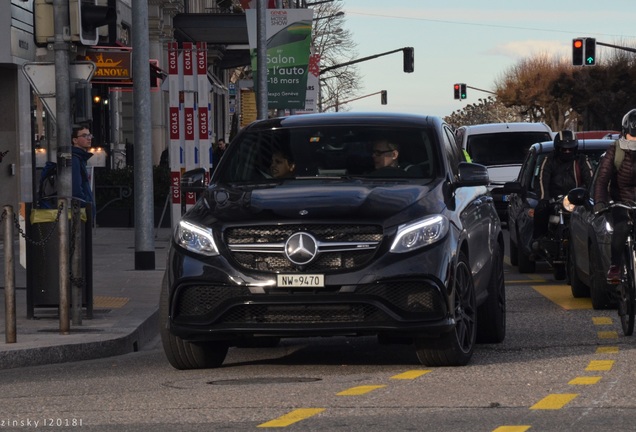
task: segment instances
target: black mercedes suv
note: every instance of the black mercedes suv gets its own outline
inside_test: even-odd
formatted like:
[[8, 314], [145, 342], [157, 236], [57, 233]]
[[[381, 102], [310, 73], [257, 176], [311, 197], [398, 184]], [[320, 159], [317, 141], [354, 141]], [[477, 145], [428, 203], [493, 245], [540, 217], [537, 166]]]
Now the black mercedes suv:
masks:
[[412, 343], [422, 364], [433, 366], [464, 365], [471, 360], [476, 342], [499, 343], [505, 338], [505, 295], [503, 269], [504, 246], [500, 222], [487, 188], [489, 181], [485, 166], [465, 162], [449, 126], [438, 117], [403, 114], [347, 113], [324, 113], [260, 120], [242, 129], [229, 146], [206, 186], [204, 170], [185, 173], [181, 190], [199, 192], [200, 198], [176, 226], [160, 297], [161, 336], [167, 359], [177, 370], [221, 366], [230, 346], [277, 344], [281, 338], [323, 336], [377, 336], [380, 342]]

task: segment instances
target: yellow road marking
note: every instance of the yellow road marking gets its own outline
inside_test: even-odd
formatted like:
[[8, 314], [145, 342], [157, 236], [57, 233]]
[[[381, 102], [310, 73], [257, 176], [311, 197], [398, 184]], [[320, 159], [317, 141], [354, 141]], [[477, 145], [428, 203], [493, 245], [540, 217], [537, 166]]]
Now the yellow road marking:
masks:
[[599, 347], [596, 349], [596, 353], [611, 354], [619, 353], [618, 352], [619, 350], [617, 346], [601, 346], [603, 347]]
[[546, 410], [555, 410], [563, 408], [564, 406], [578, 396], [578, 394], [552, 394], [547, 396], [540, 401], [534, 405], [529, 409]]
[[618, 333], [615, 331], [599, 331], [597, 334], [597, 336], [601, 339], [617, 339], [618, 337]]
[[364, 386], [359, 386], [351, 388], [347, 390], [337, 393], [338, 396], [352, 396], [365, 394], [378, 389], [386, 387], [386, 385], [366, 385]]
[[401, 380], [414, 379], [431, 372], [431, 370], [412, 370], [396, 375], [392, 376], [391, 379], [399, 379]]
[[528, 425], [517, 425], [515, 426], [501, 426], [493, 430], [492, 432], [524, 432], [530, 429], [532, 427]]
[[608, 317], [593, 317], [592, 319], [594, 324], [597, 325], [611, 325], [613, 322], [612, 318]]
[[571, 292], [570, 286], [566, 285], [546, 285], [544, 286], [532, 286], [533, 289], [563, 308], [567, 310], [582, 309], [592, 309], [591, 298], [573, 298]]
[[261, 424], [257, 426], [262, 428], [279, 427], [285, 427], [313, 416], [326, 410], [323, 408], [306, 408], [304, 409], [297, 409], [276, 419]]
[[611, 370], [615, 361], [613, 360], [592, 360], [588, 365], [585, 370], [590, 371], [606, 371]]
[[578, 377], [571, 380], [568, 384], [573, 385], [592, 385], [597, 383], [601, 380], [601, 376], [581, 376], [583, 377]]

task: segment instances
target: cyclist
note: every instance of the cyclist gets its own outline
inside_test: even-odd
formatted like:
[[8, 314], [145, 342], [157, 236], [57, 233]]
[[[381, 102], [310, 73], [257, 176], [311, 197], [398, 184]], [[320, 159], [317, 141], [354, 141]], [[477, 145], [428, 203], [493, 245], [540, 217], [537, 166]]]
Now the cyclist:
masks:
[[[632, 202], [636, 201], [636, 175], [632, 169], [636, 169], [636, 109], [632, 109], [622, 118], [622, 136], [607, 150], [606, 155], [599, 164], [596, 184], [594, 192], [595, 210], [597, 211], [605, 207], [610, 200], [617, 201], [627, 201]], [[612, 208], [611, 212], [613, 223], [613, 232], [611, 242], [610, 267], [607, 273], [607, 282], [611, 284], [620, 284], [620, 267], [622, 263], [622, 250], [629, 232], [627, 209]]]
[[566, 195], [570, 190], [579, 186], [589, 187], [593, 174], [592, 167], [586, 155], [578, 152], [578, 141], [571, 130], [563, 130], [556, 134], [554, 141], [554, 149], [552, 153], [545, 157], [540, 166], [539, 177], [539, 202], [536, 207], [534, 213], [533, 240], [532, 247], [535, 252], [540, 249], [540, 239], [546, 234], [550, 212], [549, 201], [561, 195]]

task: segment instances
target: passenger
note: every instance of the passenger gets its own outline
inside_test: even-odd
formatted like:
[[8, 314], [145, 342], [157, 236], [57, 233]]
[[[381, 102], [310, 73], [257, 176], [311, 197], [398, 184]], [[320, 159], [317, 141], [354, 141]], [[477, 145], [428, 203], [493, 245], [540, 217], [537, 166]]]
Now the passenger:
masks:
[[[594, 191], [595, 209], [597, 212], [608, 204], [610, 200], [631, 202], [636, 201], [636, 176], [634, 172], [636, 165], [636, 109], [632, 109], [622, 118], [622, 136], [612, 145], [607, 150], [606, 155], [600, 162]], [[622, 263], [622, 252], [629, 230], [627, 209], [612, 208], [611, 212], [613, 223], [613, 233], [611, 238], [610, 255], [610, 266], [606, 276], [608, 284], [620, 284], [620, 267]], [[607, 189], [612, 180], [611, 192]], [[622, 154], [618, 158], [617, 154]]]
[[291, 155], [287, 154], [281, 150], [277, 150], [273, 152], [270, 168], [272, 177], [277, 178], [290, 178], [294, 177], [295, 173], [296, 166]]
[[535, 252], [540, 249], [540, 241], [547, 231], [550, 212], [549, 201], [561, 195], [566, 195], [570, 190], [579, 186], [589, 187], [593, 174], [592, 167], [585, 153], [578, 153], [578, 141], [571, 130], [563, 130], [554, 137], [554, 150], [541, 163], [539, 175], [539, 202], [536, 207], [534, 213], [533, 239], [532, 247]]

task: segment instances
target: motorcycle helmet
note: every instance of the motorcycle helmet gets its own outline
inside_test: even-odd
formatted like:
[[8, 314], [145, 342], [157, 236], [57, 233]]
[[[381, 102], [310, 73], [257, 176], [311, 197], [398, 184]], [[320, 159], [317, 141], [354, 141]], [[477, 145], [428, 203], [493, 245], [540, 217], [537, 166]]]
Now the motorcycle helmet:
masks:
[[636, 109], [632, 109], [623, 117], [622, 122], [622, 133], [624, 137], [628, 134], [636, 138]]
[[578, 147], [578, 141], [575, 136], [573, 132], [569, 130], [564, 130], [557, 133], [554, 139], [554, 150], [556, 153], [558, 158], [563, 161], [569, 161], [574, 160]]

